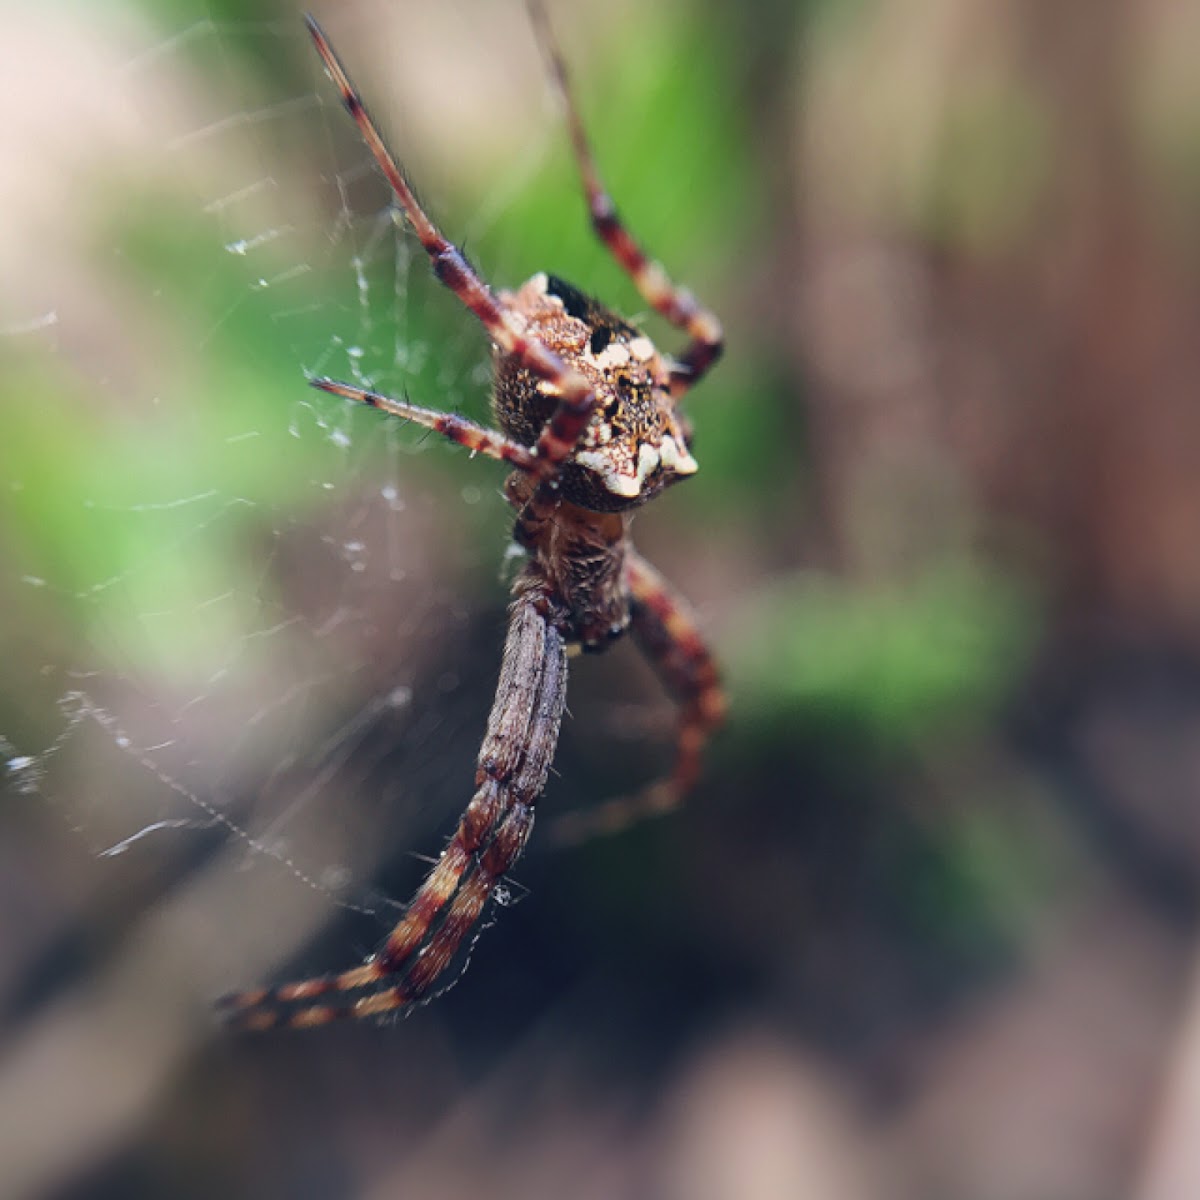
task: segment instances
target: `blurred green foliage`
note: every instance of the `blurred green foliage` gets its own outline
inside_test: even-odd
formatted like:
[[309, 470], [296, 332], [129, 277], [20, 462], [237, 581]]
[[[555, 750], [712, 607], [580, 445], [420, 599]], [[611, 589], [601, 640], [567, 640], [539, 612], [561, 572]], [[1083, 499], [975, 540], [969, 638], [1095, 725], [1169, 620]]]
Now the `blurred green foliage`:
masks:
[[782, 580], [751, 604], [746, 625], [748, 633], [739, 640], [735, 677], [759, 721], [770, 725], [804, 721], [850, 726], [857, 736], [878, 743], [915, 743], [957, 726], [958, 732], [993, 715], [1027, 667], [1035, 624], [1028, 599], [1009, 581], [963, 563], [951, 563], [906, 583], [866, 589], [813, 572]]

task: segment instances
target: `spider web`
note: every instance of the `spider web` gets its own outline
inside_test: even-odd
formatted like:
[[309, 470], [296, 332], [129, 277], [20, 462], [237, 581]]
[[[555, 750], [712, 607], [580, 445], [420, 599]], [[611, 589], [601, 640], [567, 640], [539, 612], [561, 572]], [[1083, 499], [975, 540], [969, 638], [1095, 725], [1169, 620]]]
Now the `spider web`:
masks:
[[[0, 688], [0, 751], [11, 795], [58, 814], [98, 862], [116, 861], [95, 886], [112, 887], [124, 863], [169, 882], [219, 856], [266, 912], [294, 904], [300, 891], [387, 920], [426, 868], [414, 851], [432, 851], [462, 810], [499, 660], [504, 592], [496, 576], [509, 518], [496, 496], [504, 473], [397, 423], [305, 387], [305, 376], [322, 374], [484, 417], [488, 355], [483, 334], [440, 287], [389, 207], [387, 190], [315, 59], [297, 16], [259, 22], [224, 19], [214, 3], [165, 33], [141, 23], [134, 8], [100, 26], [30, 25], [29, 68], [53, 55], [72, 81], [22, 137], [52, 143], [17, 189], [24, 217], [6, 237], [7, 277], [25, 280], [0, 309], [0, 340], [12, 365], [0, 457], [4, 687]], [[392, 144], [402, 143], [384, 68], [419, 61], [419, 46], [404, 54], [399, 16], [368, 6], [329, 30]], [[510, 162], [473, 211], [458, 215], [440, 202], [436, 164], [423, 176], [426, 198], [452, 235], [476, 245], [540, 166], [549, 123], [531, 109], [529, 151]], [[486, 273], [513, 282], [529, 270], [476, 252]], [[467, 47], [465, 13], [447, 16]], [[386, 895], [371, 890], [386, 859]]]

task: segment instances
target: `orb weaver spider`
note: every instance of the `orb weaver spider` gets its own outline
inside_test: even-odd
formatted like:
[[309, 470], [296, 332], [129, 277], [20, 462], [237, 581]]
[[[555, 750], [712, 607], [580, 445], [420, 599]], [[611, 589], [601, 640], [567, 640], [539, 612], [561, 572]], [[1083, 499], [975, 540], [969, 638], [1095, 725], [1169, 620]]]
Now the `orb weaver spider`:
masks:
[[[565, 702], [568, 652], [601, 652], [628, 630], [680, 704], [674, 771], [634, 800], [636, 809], [663, 812], [675, 806], [696, 781], [702, 747], [723, 718], [725, 703], [713, 660], [685, 603], [632, 545], [629, 526], [634, 509], [698, 469], [679, 401], [722, 355], [723, 336], [719, 320], [641, 251], [621, 222], [598, 177], [562, 60], [540, 4], [530, 1], [532, 18], [565, 119], [595, 232], [650, 306], [690, 337], [680, 355], [668, 358], [637, 328], [562, 280], [539, 272], [515, 291], [493, 291], [422, 209], [318, 23], [305, 17], [315, 48], [439, 278], [481, 322], [494, 347], [493, 411], [499, 430], [332, 379], [311, 378], [311, 386], [428, 427], [472, 451], [510, 464], [504, 495], [517, 512], [513, 536], [526, 561], [516, 577], [497, 693], [477, 761], [476, 790], [449, 842], [377, 953], [349, 971], [229, 994], [218, 1003], [230, 1025], [240, 1029], [298, 1028], [405, 1011], [427, 997], [459, 953], [527, 843], [556, 746]], [[632, 803], [613, 802], [593, 815], [596, 826], [625, 824]]]

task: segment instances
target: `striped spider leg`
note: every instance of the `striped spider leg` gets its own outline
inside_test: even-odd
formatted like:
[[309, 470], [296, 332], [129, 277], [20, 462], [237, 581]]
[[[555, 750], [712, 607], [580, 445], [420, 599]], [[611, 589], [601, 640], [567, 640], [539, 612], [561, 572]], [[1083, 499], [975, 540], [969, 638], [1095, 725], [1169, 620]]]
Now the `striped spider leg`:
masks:
[[[720, 324], [641, 252], [621, 225], [597, 177], [544, 12], [530, 5], [566, 115], [596, 231], [651, 305], [691, 337], [680, 359], [668, 359], [641, 331], [561, 279], [540, 272], [515, 291], [493, 292], [420, 206], [316, 20], [306, 18], [317, 51], [439, 278], [478, 317], [493, 345], [495, 429], [347, 383], [316, 377], [312, 386], [423, 425], [467, 448], [511, 466], [504, 494], [517, 513], [513, 536], [527, 558], [515, 582], [497, 694], [477, 761], [474, 795], [445, 848], [378, 952], [361, 965], [338, 973], [229, 994], [219, 1004], [230, 1026], [241, 1029], [297, 1028], [405, 1012], [430, 995], [468, 945], [488, 902], [525, 848], [554, 753], [565, 702], [568, 651], [600, 652], [629, 630], [679, 700], [682, 714], [674, 773], [645, 794], [643, 807], [660, 810], [673, 806], [696, 780], [702, 746], [723, 717], [724, 702], [713, 662], [684, 603], [633, 547], [628, 530], [634, 509], [697, 469], [678, 399], [720, 355]], [[606, 806], [602, 826], [629, 819]]]
[[720, 322], [711, 311], [703, 307], [689, 291], [674, 285], [661, 264], [648, 258], [619, 219], [614, 202], [605, 189], [597, 171], [571, 86], [565, 62], [558, 48], [541, 0], [529, 0], [530, 12], [564, 116], [581, 177], [593, 230], [631, 279], [644, 300], [671, 323], [689, 334], [691, 341], [673, 361], [671, 371], [672, 390], [677, 397], [696, 384], [722, 354], [725, 340]]

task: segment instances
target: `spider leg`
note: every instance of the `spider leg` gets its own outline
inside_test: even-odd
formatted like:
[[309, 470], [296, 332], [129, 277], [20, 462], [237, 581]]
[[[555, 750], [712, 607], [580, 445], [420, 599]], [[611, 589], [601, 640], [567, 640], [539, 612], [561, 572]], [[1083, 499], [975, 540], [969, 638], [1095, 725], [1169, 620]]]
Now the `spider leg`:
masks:
[[560, 401], [539, 437], [532, 464], [524, 468], [541, 481], [553, 478], [588, 426], [597, 399], [590, 383], [538, 339], [527, 336], [523, 326], [475, 271], [462, 252], [445, 237], [422, 208], [320, 26], [310, 14], [305, 20], [316, 48], [347, 109], [395, 195], [405, 215], [429, 257], [435, 275], [474, 313], [500, 351], [519, 360], [522, 366], [558, 387]]
[[638, 793], [608, 801], [589, 811], [570, 814], [555, 821], [551, 835], [559, 844], [576, 843], [594, 835], [616, 833], [646, 817], [664, 814], [678, 806], [699, 778], [703, 749], [714, 731], [724, 722], [726, 700], [712, 656], [704, 641], [697, 620], [684, 600], [654, 567], [631, 547], [626, 554], [626, 577], [632, 599], [631, 630], [635, 640], [680, 706], [675, 759], [671, 773]]
[[433, 430], [475, 453], [508, 462], [525, 471], [534, 470], [535, 452], [500, 433], [486, 428], [456, 414], [440, 412], [378, 393], [372, 390], [322, 377], [314, 377], [309, 380], [310, 385], [320, 390], [366, 404], [383, 412], [409, 420]]
[[[408, 1007], [423, 998], [455, 959], [498, 884], [521, 854], [533, 825], [535, 804], [543, 790], [555, 750], [566, 696], [566, 647], [542, 580], [530, 569], [518, 579], [496, 697], [478, 758], [475, 794], [447, 846], [378, 953], [361, 966], [341, 973], [232, 994], [218, 1002], [229, 1024], [241, 1030], [317, 1026], [339, 1019], [368, 1017]], [[313, 1003], [336, 993], [373, 989], [359, 999], [340, 1003]]]
[[687, 289], [674, 285], [661, 263], [648, 258], [621, 221], [613, 201], [600, 180], [570, 84], [568, 73], [541, 0], [528, 0], [535, 30], [562, 108], [585, 193], [593, 229], [634, 284], [643, 299], [672, 324], [688, 333], [691, 340], [676, 360], [672, 373], [672, 391], [678, 396], [693, 386], [721, 356], [724, 343], [723, 331], [718, 318]]

